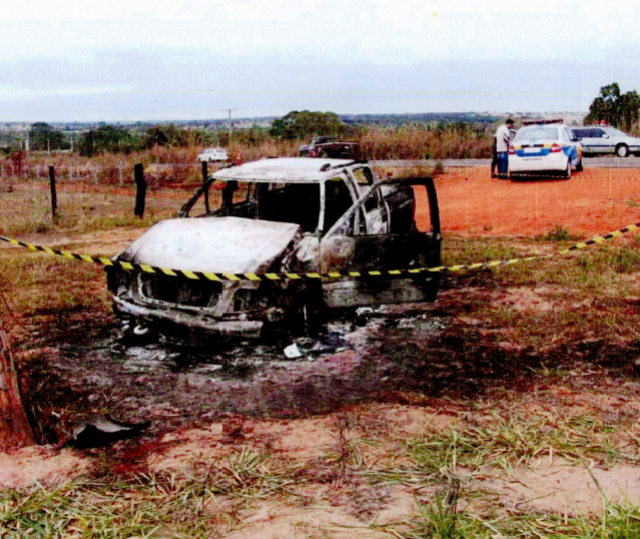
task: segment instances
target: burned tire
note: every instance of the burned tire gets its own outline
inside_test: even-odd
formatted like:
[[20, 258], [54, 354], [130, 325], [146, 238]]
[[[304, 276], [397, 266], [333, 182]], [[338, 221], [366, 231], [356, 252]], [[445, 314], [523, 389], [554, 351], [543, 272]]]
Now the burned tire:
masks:
[[630, 152], [629, 151], [629, 147], [624, 144], [622, 144], [617, 147], [616, 148], [615, 152], [617, 156], [624, 158], [628, 157]]

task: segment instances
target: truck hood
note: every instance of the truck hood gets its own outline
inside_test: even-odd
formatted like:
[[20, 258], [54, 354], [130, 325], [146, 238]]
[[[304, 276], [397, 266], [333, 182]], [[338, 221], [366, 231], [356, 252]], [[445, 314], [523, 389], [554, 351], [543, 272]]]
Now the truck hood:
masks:
[[283, 255], [292, 242], [297, 244], [303, 237], [298, 224], [255, 220], [233, 217], [208, 217], [202, 218], [165, 220], [156, 224], [135, 241], [118, 257], [122, 260], [169, 269], [218, 273], [242, 273], [266, 271]]

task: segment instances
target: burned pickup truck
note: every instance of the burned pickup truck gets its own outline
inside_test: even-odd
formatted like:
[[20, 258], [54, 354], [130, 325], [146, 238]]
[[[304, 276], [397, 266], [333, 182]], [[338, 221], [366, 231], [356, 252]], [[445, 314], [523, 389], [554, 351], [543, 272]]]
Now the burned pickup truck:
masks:
[[[434, 301], [439, 286], [438, 273], [418, 272], [407, 278], [373, 277], [349, 279], [326, 275], [334, 272], [422, 268], [440, 265], [441, 240], [438, 203], [432, 178], [410, 178], [378, 181], [368, 164], [340, 159], [270, 158], [218, 170], [201, 186], [181, 210], [178, 218], [160, 221], [129, 246], [116, 260], [137, 265], [126, 271], [120, 264], [108, 270], [108, 286], [113, 295], [114, 309], [137, 335], [151, 330], [183, 339], [200, 333], [212, 336], [257, 336], [271, 328], [295, 326], [312, 321], [328, 309], [392, 303]], [[229, 275], [231, 279], [192, 279], [139, 270], [140, 265], [212, 275]], [[415, 215], [417, 191], [429, 203], [425, 211], [429, 225], [418, 231]], [[253, 278], [268, 273], [282, 278]], [[237, 274], [249, 275], [247, 279], [234, 279]], [[314, 272], [315, 278], [299, 277]], [[286, 273], [293, 274], [293, 278], [281, 277]]]

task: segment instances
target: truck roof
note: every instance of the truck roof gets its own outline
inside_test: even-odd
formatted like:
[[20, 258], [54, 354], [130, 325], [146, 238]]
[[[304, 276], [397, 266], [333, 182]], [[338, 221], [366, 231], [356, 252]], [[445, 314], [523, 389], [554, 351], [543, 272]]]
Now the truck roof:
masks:
[[351, 164], [357, 164], [357, 162], [349, 159], [290, 157], [286, 158], [268, 158], [222, 169], [213, 173], [210, 177], [221, 180], [230, 180], [262, 182], [269, 182], [280, 181], [288, 183], [317, 183], [335, 176], [344, 167]]

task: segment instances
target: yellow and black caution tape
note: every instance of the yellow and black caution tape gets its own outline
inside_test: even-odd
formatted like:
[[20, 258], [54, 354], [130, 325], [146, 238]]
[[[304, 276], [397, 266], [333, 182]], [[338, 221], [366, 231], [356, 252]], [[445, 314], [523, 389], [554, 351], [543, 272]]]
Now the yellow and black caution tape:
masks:
[[216, 273], [171, 269], [98, 257], [27, 243], [0, 235], [0, 240], [15, 246], [52, 255], [103, 266], [120, 268], [129, 271], [139, 271], [152, 274], [158, 274], [174, 277], [181, 277], [194, 280], [221, 281], [248, 281], [312, 279], [335, 278], [398, 278], [415, 277], [421, 274], [459, 272], [463, 271], [503, 267], [525, 262], [553, 257], [589, 247], [640, 229], [640, 222], [623, 227], [618, 230], [580, 242], [554, 253], [517, 258], [448, 266], [386, 270], [346, 271], [332, 271], [324, 273], [312, 272], [306, 273], [286, 272], [270, 273]]

